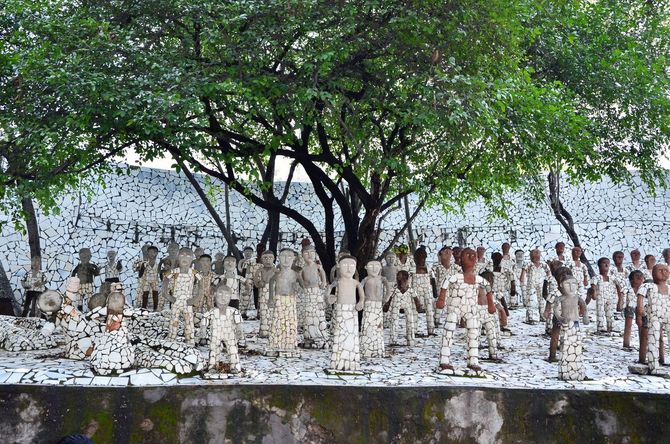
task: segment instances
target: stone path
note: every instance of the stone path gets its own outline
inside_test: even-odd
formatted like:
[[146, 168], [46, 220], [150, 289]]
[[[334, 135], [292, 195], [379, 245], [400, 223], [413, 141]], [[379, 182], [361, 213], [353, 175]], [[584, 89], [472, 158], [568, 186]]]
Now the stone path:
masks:
[[[470, 386], [524, 389], [562, 389], [670, 393], [670, 380], [658, 377], [631, 375], [626, 367], [637, 359], [637, 351], [623, 351], [621, 332], [611, 336], [596, 336], [588, 334], [585, 341], [586, 374], [592, 380], [580, 382], [564, 382], [558, 380], [558, 364], [546, 362], [549, 340], [543, 333], [543, 324], [531, 326], [523, 323], [525, 310], [513, 310], [509, 322], [514, 336], [501, 339], [505, 349], [498, 353], [504, 363], [479, 362], [487, 375], [483, 378], [472, 378], [441, 375], [434, 371], [438, 364], [442, 327], [437, 337], [418, 337], [416, 348], [386, 347], [391, 357], [362, 360], [361, 368], [366, 374], [359, 376], [327, 375], [324, 371], [329, 366], [330, 354], [328, 350], [302, 350], [302, 358], [271, 358], [260, 355], [267, 341], [250, 334], [258, 328], [258, 321], [244, 321], [248, 347], [240, 356], [243, 373], [224, 379], [210, 380], [198, 375], [180, 378], [169, 372], [156, 369], [131, 370], [118, 376], [96, 376], [91, 372], [89, 362], [58, 358], [63, 349], [29, 352], [12, 352], [0, 351], [0, 384], [78, 385], [85, 386], [150, 386], [231, 384], [316, 385], [341, 386]], [[458, 369], [465, 368], [464, 329], [457, 329], [451, 360]], [[425, 332], [425, 320], [422, 314], [419, 320], [419, 333]], [[619, 332], [623, 331], [623, 319], [617, 319], [614, 328]], [[488, 353], [482, 341], [479, 357], [486, 357]], [[637, 345], [637, 333], [634, 325], [631, 344]], [[595, 328], [595, 321], [587, 327], [591, 333]], [[207, 349], [202, 347], [201, 352], [206, 355]]]

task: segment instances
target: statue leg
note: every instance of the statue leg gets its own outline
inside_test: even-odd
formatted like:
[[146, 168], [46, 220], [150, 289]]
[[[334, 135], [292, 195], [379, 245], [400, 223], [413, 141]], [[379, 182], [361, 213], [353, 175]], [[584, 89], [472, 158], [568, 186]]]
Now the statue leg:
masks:
[[149, 293], [148, 291], [144, 291], [143, 293], [142, 291], [142, 299], [141, 308], [146, 309], [148, 304], [148, 299]]
[[550, 351], [548, 361], [551, 362], [556, 362], [557, 358], [556, 356], [559, 343], [559, 339], [561, 335], [561, 325], [557, 318], [552, 315], [552, 327], [550, 335], [551, 335], [550, 340]]
[[614, 304], [613, 295], [610, 295], [607, 301], [605, 301], [605, 311], [607, 331], [610, 332], [613, 330], [613, 322]]
[[659, 348], [659, 344], [661, 331], [660, 333], [661, 326], [659, 321], [654, 319], [649, 322], [647, 357], [647, 363], [649, 367], [649, 372], [654, 375], [659, 367]]
[[596, 300], [596, 313], [597, 315], [596, 330], [600, 332], [605, 331], [606, 327], [605, 311], [604, 302], [604, 296], [602, 292]]
[[645, 316], [643, 316], [641, 322], [638, 329], [639, 333], [639, 363], [644, 364], [647, 362], [648, 340], [648, 318]]
[[182, 309], [180, 304], [173, 304], [171, 312], [171, 316], [170, 320], [168, 337], [171, 341], [176, 339], [179, 323], [179, 317], [180, 319]]
[[184, 329], [185, 341], [187, 345], [193, 346], [195, 345], [194, 336], [193, 329], [194, 331], [193, 311], [191, 306], [187, 306], [183, 308], [184, 324]]
[[630, 341], [632, 326], [633, 321], [634, 311], [632, 307], [625, 307], [624, 312], [625, 322], [623, 340], [623, 348], [630, 348]]
[[388, 313], [390, 313], [390, 335], [392, 344], [398, 344], [398, 337], [397, 337], [400, 327], [400, 320], [399, 305], [397, 302], [398, 295], [396, 295], [394, 299], [391, 303]]
[[476, 370], [480, 370], [478, 363], [479, 341], [480, 337], [481, 327], [476, 310], [476, 306], [471, 306], [465, 316], [467, 332], [466, 338], [467, 342], [468, 367]]
[[231, 369], [235, 372], [241, 371], [241, 368], [237, 343], [236, 335], [233, 329], [228, 326], [225, 326], [226, 332], [225, 330], [223, 339], [225, 343], [227, 352], [229, 359]]
[[415, 346], [416, 324], [416, 319], [414, 316], [415, 312], [415, 306], [413, 302], [409, 297], [405, 297], [405, 304], [404, 309], [406, 316], [406, 330], [407, 346]]
[[453, 341], [453, 336], [456, 329], [456, 324], [460, 317], [460, 311], [454, 307], [449, 306], [446, 310], [445, 324], [440, 353], [440, 367], [450, 366], [450, 352]]
[[424, 302], [426, 318], [427, 326], [427, 333], [430, 335], [434, 335], [435, 325], [435, 312], [434, 301], [430, 292], [429, 286], [424, 293]]
[[158, 310], [158, 300], [159, 294], [157, 290], [153, 290], [152, 292], [153, 310], [156, 311]]

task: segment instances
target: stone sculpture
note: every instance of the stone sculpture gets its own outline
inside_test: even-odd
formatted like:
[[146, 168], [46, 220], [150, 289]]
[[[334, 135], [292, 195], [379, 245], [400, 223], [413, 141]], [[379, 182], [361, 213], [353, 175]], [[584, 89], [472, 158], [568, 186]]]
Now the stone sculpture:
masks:
[[174, 269], [179, 268], [178, 257], [180, 249], [179, 243], [172, 242], [167, 246], [168, 256], [162, 258], [159, 264], [160, 276], [162, 283], [162, 287], [161, 296], [159, 302], [158, 310], [161, 311], [165, 308], [165, 304], [170, 294], [171, 289], [169, 283], [168, 277]]
[[402, 310], [405, 315], [406, 337], [406, 346], [415, 346], [415, 336], [416, 330], [414, 313], [415, 307], [414, 302], [415, 296], [415, 292], [410, 286], [410, 274], [405, 270], [400, 270], [396, 275], [396, 282], [387, 299], [390, 303], [389, 313], [390, 315], [390, 329], [391, 345], [400, 345], [398, 338], [398, 334], [401, 326], [400, 319], [400, 311]]
[[361, 333], [360, 338], [360, 350], [362, 358], [379, 358], [385, 356], [383, 317], [383, 306], [388, 287], [384, 277], [380, 276], [382, 266], [379, 261], [371, 261], [366, 264], [367, 275], [361, 283], [365, 294], [365, 301], [363, 311], [363, 316]]
[[37, 256], [31, 257], [31, 270], [21, 279], [21, 284], [25, 291], [24, 307], [21, 315], [22, 317], [31, 316], [36, 316], [36, 303], [40, 294], [46, 290], [46, 278], [41, 269], [41, 257]]
[[80, 286], [79, 291], [80, 299], [78, 308], [81, 312], [88, 304], [88, 300], [94, 293], [94, 278], [100, 275], [100, 269], [96, 264], [90, 263], [92, 256], [89, 248], [83, 248], [79, 250], [79, 256], [80, 262], [74, 269], [71, 275], [79, 278], [80, 282]]
[[297, 347], [298, 343], [296, 301], [296, 289], [302, 287], [301, 276], [291, 268], [296, 257], [294, 251], [290, 249], [282, 249], [279, 253], [279, 269], [271, 278], [269, 284], [269, 292], [270, 306], [272, 307], [271, 326], [269, 334], [269, 342], [266, 354], [270, 356], [287, 357], [300, 357], [300, 353]]
[[[360, 371], [360, 349], [358, 325], [358, 311], [362, 310], [365, 302], [365, 296], [363, 288], [360, 282], [354, 278], [357, 260], [352, 256], [343, 256], [338, 263], [338, 278], [331, 285], [326, 292], [330, 303], [334, 304], [332, 349], [329, 370], [336, 372], [352, 372], [356, 373]], [[329, 295], [332, 288], [336, 289], [335, 295]], [[358, 294], [359, 302], [355, 300]]]
[[650, 374], [659, 374], [663, 345], [662, 340], [662, 336], [666, 334], [670, 336], [670, 294], [668, 280], [670, 276], [670, 272], [666, 264], [656, 264], [652, 270], [653, 284], [647, 285], [647, 313], [649, 325], [647, 360]]
[[571, 275], [566, 273], [558, 277], [558, 285], [560, 293], [560, 299], [553, 304], [554, 314], [560, 324], [560, 345], [559, 379], [564, 380], [575, 380], [580, 381], [585, 379], [585, 368], [583, 360], [582, 334], [580, 330], [580, 298], [578, 292], [578, 281]]
[[302, 252], [303, 264], [300, 274], [304, 286], [303, 291], [304, 296], [302, 300], [304, 313], [303, 335], [304, 341], [303, 346], [309, 348], [322, 348], [327, 345], [329, 332], [325, 316], [325, 306], [323, 292], [327, 285], [326, 273], [321, 265], [316, 263], [316, 251], [312, 245], [308, 245], [304, 247]]
[[550, 275], [550, 271], [548, 265], [541, 261], [541, 255], [540, 250], [536, 249], [531, 251], [531, 263], [525, 268], [524, 273], [525, 280], [524, 285], [524, 304], [526, 307], [526, 323], [533, 325], [542, 319], [543, 308], [540, 304], [544, 283]]
[[[633, 320], [635, 319], [636, 307], [638, 299], [638, 295], [643, 294], [644, 277], [643, 273], [638, 270], [635, 270], [628, 275], [629, 287], [626, 293], [624, 312], [625, 323], [624, 325], [623, 348], [627, 350], [631, 350], [630, 342]], [[642, 337], [643, 333], [638, 322], [638, 332], [640, 336], [640, 348], [642, 348]]]
[[244, 284], [240, 286], [240, 293], [239, 297], [240, 303], [240, 312], [244, 318], [255, 318], [255, 314], [253, 312], [255, 309], [253, 297], [253, 279], [252, 279], [256, 261], [253, 248], [249, 247], [245, 247], [243, 251], [243, 257], [237, 265], [237, 270], [239, 275], [246, 278]]
[[261, 256], [262, 267], [257, 269], [253, 277], [254, 284], [257, 289], [259, 294], [258, 301], [259, 333], [259, 337], [263, 338], [267, 338], [269, 334], [271, 324], [272, 312], [269, 295], [269, 284], [277, 269], [274, 265], [275, 257], [273, 252], [268, 250], [263, 252]]
[[197, 313], [204, 313], [214, 308], [214, 297], [213, 288], [218, 282], [219, 278], [212, 270], [212, 263], [211, 256], [204, 254], [198, 259], [199, 265], [201, 277], [196, 288], [198, 302], [196, 310]]
[[[227, 256], [224, 260], [224, 274], [220, 278], [220, 282], [222, 283], [232, 290], [230, 305], [231, 306], [239, 310], [244, 319], [246, 312], [241, 309], [240, 300], [240, 290], [241, 286], [247, 283], [247, 278], [240, 276], [237, 272], [237, 260], [232, 256]], [[246, 339], [241, 324], [238, 324], [236, 331], [239, 347], [246, 347]]]
[[194, 287], [197, 281], [201, 280], [201, 274], [192, 268], [193, 258], [193, 252], [188, 248], [180, 248], [178, 256], [178, 268], [174, 269], [168, 276], [168, 281], [171, 288], [166, 298], [172, 303], [171, 312], [171, 317], [169, 333], [169, 339], [175, 340], [177, 336], [177, 332], [179, 324], [179, 320], [183, 317], [184, 325], [184, 334], [187, 345], [194, 346], [195, 342], [193, 332], [194, 328], [193, 315], [193, 305], [197, 302], [194, 293]]
[[609, 259], [605, 257], [601, 257], [597, 262], [599, 271], [599, 275], [595, 276], [591, 279], [591, 285], [592, 299], [596, 299], [596, 311], [597, 317], [596, 328], [597, 332], [605, 333], [613, 331], [614, 311], [617, 298], [617, 288], [614, 279], [610, 277], [609, 273], [610, 263]]
[[499, 328], [496, 315], [497, 311], [495, 303], [494, 293], [493, 289], [495, 285], [495, 280], [496, 276], [489, 270], [484, 270], [479, 276], [484, 279], [484, 288], [486, 305], [479, 304], [480, 297], [478, 297], [478, 310], [479, 322], [484, 328], [485, 333], [488, 346], [489, 355], [488, 359], [495, 362], [500, 361], [497, 354], [499, 334]]
[[[206, 312], [201, 323], [202, 337], [208, 336], [210, 340], [209, 365], [210, 373], [237, 373], [241, 371], [241, 368], [237, 345], [236, 326], [241, 324], [242, 320], [239, 310], [229, 305], [233, 290], [224, 285], [220, 285], [215, 288], [214, 294], [216, 302], [216, 307]], [[228, 357], [228, 365], [223, 365], [220, 357], [223, 344], [225, 346]], [[210, 335], [205, 335], [209, 327]]]
[[104, 270], [105, 282], [119, 282], [120, 273], [123, 269], [122, 263], [118, 258], [118, 253], [114, 250], [109, 250], [107, 253], [107, 261]]
[[150, 293], [152, 297], [153, 309], [156, 311], [159, 303], [159, 292], [158, 283], [160, 278], [159, 273], [160, 268], [157, 260], [158, 252], [158, 248], [152, 245], [147, 248], [146, 260], [141, 262], [138, 267], [139, 284], [138, 287], [138, 294], [141, 298], [137, 298], [134, 306], [146, 309], [148, 305], [148, 300]]
[[433, 292], [426, 264], [427, 254], [425, 247], [421, 246], [415, 251], [414, 255], [415, 269], [411, 278], [413, 288], [419, 302], [425, 311], [427, 331], [428, 336], [435, 336], [435, 312]]

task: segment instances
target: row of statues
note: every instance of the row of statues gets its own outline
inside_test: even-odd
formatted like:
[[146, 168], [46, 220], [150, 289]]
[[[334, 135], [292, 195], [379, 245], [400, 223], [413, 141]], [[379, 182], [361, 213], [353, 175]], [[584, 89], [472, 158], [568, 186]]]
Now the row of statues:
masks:
[[[436, 266], [428, 269], [426, 248], [420, 247], [411, 258], [403, 249], [385, 254], [384, 263], [374, 260], [365, 265], [365, 278], [359, 281], [357, 259], [346, 252], [340, 254], [329, 280], [312, 245], [305, 241], [300, 256], [293, 249], [280, 249], [276, 266], [274, 252], [245, 249], [243, 260], [217, 255], [215, 262], [204, 252], [170, 245], [168, 256], [158, 261], [158, 247], [145, 245], [142, 259], [133, 265], [139, 280], [135, 298], [126, 296], [118, 277], [123, 268], [113, 252], [108, 255], [105, 277], [100, 293], [94, 293], [93, 281], [101, 269], [90, 262], [90, 250], [84, 248], [64, 296], [45, 291], [39, 298], [41, 306], [48, 307], [42, 299], [56, 300], [58, 318], [77, 316], [86, 328], [61, 321], [57, 326], [77, 332], [70, 344], [77, 344], [71, 356], [90, 357], [94, 368], [103, 373], [112, 362], [121, 364], [117, 371], [142, 362], [193, 371], [207, 366], [212, 370], [240, 371], [239, 350], [246, 342], [242, 326], [245, 319], [259, 319], [257, 336], [268, 339], [265, 355], [279, 357], [300, 357], [302, 348], [330, 348], [331, 356], [328, 372], [359, 373], [361, 358], [386, 357], [384, 330], [388, 328], [392, 345], [415, 346], [422, 312], [426, 335], [434, 335], [444, 319], [439, 371], [448, 374], [461, 374], [450, 361], [454, 338], [458, 326], [466, 328], [467, 374], [480, 374], [479, 345], [483, 329], [488, 347], [488, 361], [497, 362], [501, 339], [508, 331], [509, 310], [523, 305], [526, 310], [525, 322], [532, 325], [542, 322], [550, 338], [549, 361], [559, 361], [559, 378], [569, 380], [583, 380], [586, 374], [582, 354], [583, 325], [589, 325], [589, 302], [595, 301], [596, 334], [612, 332], [615, 311], [625, 315], [624, 347], [629, 349], [632, 320], [636, 317], [640, 340], [639, 363], [648, 365], [646, 371], [656, 374], [663, 359], [662, 333], [670, 322], [666, 264], [654, 264], [648, 256], [642, 265], [637, 250], [631, 252], [632, 264], [623, 267], [623, 252], [613, 254], [614, 268], [606, 257], [598, 260], [598, 274], [590, 278], [579, 247], [572, 248], [569, 260], [563, 243], [556, 244], [556, 256], [545, 262], [539, 250], [531, 250], [529, 264], [519, 249], [512, 257], [509, 243], [486, 259], [485, 248], [441, 248]], [[210, 343], [210, 358], [207, 365], [193, 358], [195, 346]], [[219, 357], [225, 345], [229, 363], [221, 367]], [[670, 249], [662, 252], [667, 264], [670, 259]], [[40, 283], [36, 272], [27, 279]], [[132, 347], [119, 347], [119, 343], [134, 343]], [[29, 290], [40, 294], [35, 284]]]

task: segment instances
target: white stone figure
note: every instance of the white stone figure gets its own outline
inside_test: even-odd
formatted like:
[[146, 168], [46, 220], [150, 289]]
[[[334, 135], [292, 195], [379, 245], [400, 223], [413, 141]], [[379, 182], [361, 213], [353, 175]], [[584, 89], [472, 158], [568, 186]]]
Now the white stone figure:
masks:
[[[415, 270], [412, 271], [410, 278], [414, 290], [420, 304], [425, 312], [426, 324], [426, 329], [427, 335], [431, 336], [435, 335], [435, 299], [433, 296], [433, 289], [431, 283], [431, 278], [426, 265], [427, 253], [424, 246], [420, 246], [414, 253]], [[418, 320], [418, 311], [417, 313], [417, 322]]]
[[79, 277], [80, 283], [79, 293], [81, 298], [79, 307], [80, 311], [84, 311], [88, 305], [88, 300], [94, 293], [94, 281], [95, 277], [100, 275], [100, 270], [97, 265], [90, 262], [92, 256], [89, 248], [82, 248], [79, 252], [80, 263], [73, 269], [71, 276]]
[[569, 267], [570, 264], [568, 258], [565, 254], [565, 242], [560, 241], [555, 244], [555, 256], [551, 257], [550, 262], [559, 262], [560, 266], [564, 266]]
[[152, 247], [152, 242], [147, 242], [142, 245], [140, 252], [140, 258], [136, 260], [133, 264], [132, 270], [136, 273], [138, 278], [138, 283], [135, 297], [131, 299], [130, 304], [136, 307], [141, 307], [141, 299], [142, 293], [144, 286], [142, 277], [140, 274], [140, 268], [144, 262], [148, 261], [148, 250], [151, 245]]
[[93, 346], [93, 350], [91, 356], [91, 365], [94, 372], [100, 375], [106, 375], [122, 372], [132, 367], [135, 361], [135, 353], [134, 346], [131, 344], [126, 324], [123, 322], [124, 314], [125, 298], [123, 294], [115, 291], [109, 295], [107, 303], [105, 332], [99, 336]]
[[608, 258], [603, 257], [598, 260], [599, 275], [595, 276], [591, 279], [591, 288], [593, 292], [593, 297], [596, 301], [596, 311], [597, 315], [596, 330], [602, 333], [613, 331], [614, 313], [618, 298], [618, 294], [615, 280], [609, 276], [609, 272], [610, 262]]
[[41, 256], [35, 256], [31, 258], [31, 268], [21, 280], [21, 284], [25, 291], [24, 307], [21, 315], [22, 317], [31, 316], [36, 316], [36, 312], [35, 305], [40, 294], [46, 290], [46, 277], [41, 270]]
[[201, 280], [201, 275], [191, 267], [193, 262], [193, 252], [188, 248], [183, 248], [179, 250], [178, 260], [179, 268], [175, 269], [168, 275], [170, 291], [167, 295], [168, 300], [172, 303], [169, 339], [174, 340], [176, 339], [180, 320], [183, 316], [184, 326], [184, 332], [186, 343], [191, 346], [195, 345], [194, 335], [193, 310], [193, 306], [197, 301], [197, 296], [194, 295], [194, 287], [197, 281]]
[[[233, 290], [223, 285], [218, 285], [215, 290], [216, 307], [204, 313], [201, 329], [205, 332], [209, 329], [210, 348], [209, 357], [209, 370], [213, 373], [219, 373], [222, 367], [218, 365], [221, 361], [220, 357], [224, 344], [228, 355], [229, 367], [229, 373], [237, 373], [241, 371], [241, 368], [237, 345], [236, 326], [242, 323], [242, 319], [239, 310], [229, 305]], [[207, 333], [202, 333], [200, 337], [204, 337]]]
[[212, 270], [212, 262], [211, 257], [207, 254], [203, 254], [198, 261], [200, 263], [201, 277], [196, 288], [198, 303], [194, 310], [198, 313], [204, 313], [214, 308], [214, 287], [218, 284], [219, 278]]
[[585, 379], [585, 369], [583, 359], [582, 334], [580, 328], [580, 320], [579, 305], [580, 297], [578, 293], [579, 286], [577, 280], [573, 277], [569, 275], [564, 275], [558, 285], [560, 293], [559, 299], [552, 304], [554, 315], [560, 323], [560, 349], [559, 372], [559, 379], [564, 380], [576, 380], [580, 381]]
[[541, 252], [537, 249], [531, 250], [531, 262], [524, 271], [525, 282], [524, 283], [524, 304], [526, 307], [526, 323], [535, 324], [542, 318], [544, 309], [541, 303], [542, 299], [542, 292], [545, 280], [551, 275], [549, 267], [546, 263], [541, 261]]
[[[256, 263], [256, 259], [254, 256], [254, 250], [250, 247], [245, 247], [243, 251], [243, 257], [237, 265], [237, 270], [239, 275], [247, 278], [242, 286], [240, 286], [239, 294], [240, 306], [240, 311], [245, 318], [254, 318], [255, 314], [252, 312], [255, 310], [253, 296], [253, 284], [252, 280], [254, 264]], [[254, 316], [249, 316], [250, 314], [254, 314]]]
[[[435, 278], [436, 288], [439, 290], [444, 282], [452, 276], [456, 274], [462, 273], [462, 268], [453, 261], [453, 251], [451, 247], [446, 247], [446, 246], [438, 251], [438, 258], [439, 262], [433, 267], [433, 274]], [[436, 308], [435, 319], [435, 325], [437, 326], [441, 325], [443, 309]]]
[[204, 248], [197, 246], [193, 251], [194, 257], [192, 265], [195, 270], [200, 273], [201, 271], [199, 259], [205, 252]]
[[360, 350], [362, 358], [380, 358], [385, 356], [384, 334], [383, 321], [383, 305], [385, 300], [387, 285], [384, 277], [380, 276], [382, 266], [379, 261], [371, 261], [366, 264], [367, 275], [361, 283], [366, 297], [363, 310], [362, 328], [360, 338]]
[[653, 283], [647, 284], [647, 302], [646, 313], [648, 317], [649, 328], [648, 337], [647, 362], [650, 374], [659, 374], [660, 365], [661, 343], [661, 338], [664, 333], [668, 339], [667, 343], [670, 343], [670, 290], [668, 284], [670, 273], [667, 264], [656, 264], [652, 270]]
[[105, 282], [119, 282], [120, 274], [123, 269], [122, 263], [118, 258], [118, 253], [114, 250], [109, 250], [107, 253], [107, 261], [105, 265], [104, 272]]
[[512, 269], [515, 277], [515, 281], [517, 293], [516, 297], [511, 301], [511, 307], [516, 308], [525, 300], [524, 285], [525, 287], [525, 270], [527, 265], [524, 259], [524, 250], [516, 250], [514, 254], [514, 263]]
[[272, 308], [270, 303], [269, 290], [269, 284], [272, 278], [278, 270], [274, 265], [275, 257], [273, 252], [268, 250], [262, 253], [261, 258], [262, 267], [257, 269], [253, 277], [254, 284], [258, 291], [258, 301], [259, 335], [260, 338], [268, 338], [270, 329], [272, 314]]
[[501, 277], [504, 273], [495, 273], [485, 269], [479, 276], [485, 280], [482, 284], [486, 297], [487, 305], [478, 304], [478, 312], [479, 322], [484, 328], [486, 339], [488, 344], [489, 360], [495, 361], [499, 361], [497, 353], [500, 327], [498, 323], [497, 310], [495, 304], [494, 288], [497, 286], [495, 280]]
[[[239, 310], [244, 319], [246, 312], [241, 309], [240, 300], [240, 289], [242, 285], [246, 284], [248, 280], [251, 281], [251, 278], [248, 279], [242, 276], [237, 273], [237, 260], [232, 256], [227, 256], [224, 260], [224, 273], [220, 278], [219, 282], [224, 284], [233, 291], [231, 298], [230, 305]], [[237, 327], [238, 347], [246, 347], [246, 340], [241, 323]]]
[[[329, 370], [337, 372], [360, 372], [360, 349], [358, 325], [358, 311], [362, 310], [365, 302], [365, 296], [363, 288], [360, 282], [354, 278], [356, 271], [356, 259], [352, 256], [343, 256], [338, 263], [337, 280], [325, 291], [330, 303], [335, 303], [332, 321], [334, 325], [333, 332], [331, 357]], [[336, 289], [335, 295], [329, 295], [332, 288]], [[359, 302], [355, 302], [357, 293], [359, 298]]]
[[[396, 282], [396, 276], [398, 272], [398, 269], [396, 265], [397, 261], [397, 258], [395, 254], [391, 249], [384, 256], [384, 264], [382, 268], [381, 274], [386, 280], [387, 285], [386, 294], [390, 296], [392, 289]], [[384, 312], [384, 328], [390, 328], [391, 324], [391, 314], [390, 310]]]
[[169, 283], [168, 277], [172, 272], [175, 269], [179, 267], [178, 260], [178, 256], [180, 249], [179, 243], [172, 242], [167, 246], [168, 255], [162, 259], [159, 264], [160, 276], [162, 283], [162, 289], [157, 310], [161, 311], [165, 309], [165, 305], [171, 290]]
[[151, 245], [147, 249], [146, 255], [147, 259], [139, 263], [137, 267], [139, 279], [137, 297], [135, 301], [135, 307], [140, 307], [146, 309], [148, 306], [149, 297], [151, 294], [152, 300], [152, 307], [156, 311], [159, 304], [159, 282], [160, 278], [159, 274], [160, 268], [160, 264], [157, 258], [159, 251], [156, 246]]
[[641, 252], [637, 249], [633, 249], [630, 253], [631, 262], [629, 264], [626, 268], [629, 275], [633, 271], [639, 270], [644, 273], [642, 269], [646, 268], [644, 263], [641, 260]]
[[290, 249], [282, 249], [279, 254], [279, 270], [272, 277], [269, 283], [269, 290], [270, 306], [272, 307], [271, 326], [269, 334], [269, 343], [266, 352], [267, 356], [292, 357], [301, 357], [298, 348], [298, 333], [296, 303], [296, 287], [302, 288], [301, 276], [291, 268], [295, 259], [295, 252]]
[[224, 272], [224, 261], [225, 255], [221, 252], [217, 252], [215, 255], [215, 260], [212, 267], [213, 268], [213, 272], [217, 275], [222, 275]]
[[327, 279], [326, 274], [322, 266], [316, 263], [316, 251], [310, 243], [304, 247], [302, 252], [303, 264], [300, 274], [304, 286], [303, 291], [304, 296], [303, 301], [304, 306], [303, 345], [308, 348], [322, 348], [327, 345], [329, 338], [328, 328], [325, 316], [325, 302], [323, 292], [327, 285]]
[[480, 246], [476, 248], [477, 260], [475, 267], [475, 274], [478, 275], [485, 271], [493, 271], [493, 267], [492, 262], [486, 259], [486, 247]]
[[475, 266], [477, 258], [474, 250], [467, 248], [461, 252], [461, 265], [464, 273], [452, 277], [443, 284], [437, 303], [438, 307], [447, 307], [446, 313], [446, 319], [440, 355], [440, 370], [455, 370], [450, 361], [452, 343], [457, 324], [461, 319], [465, 320], [467, 331], [466, 335], [468, 362], [468, 367], [476, 372], [482, 371], [478, 364], [478, 351], [480, 332], [480, 326], [478, 308], [480, 301], [485, 295], [483, 287], [484, 279], [474, 274]]
[[415, 346], [415, 336], [416, 328], [413, 313], [415, 309], [414, 305], [415, 293], [409, 284], [410, 280], [409, 273], [405, 270], [400, 270], [396, 275], [396, 283], [389, 294], [387, 300], [390, 299], [390, 307], [388, 312], [390, 313], [390, 336], [392, 345], [400, 345], [398, 337], [401, 325], [400, 320], [400, 309], [404, 312], [405, 316], [406, 340], [406, 346]]

